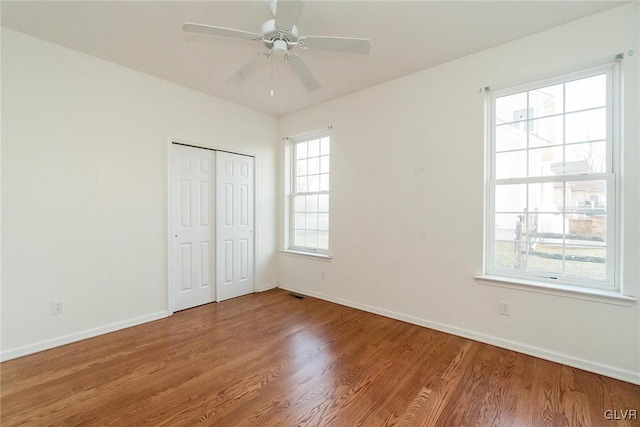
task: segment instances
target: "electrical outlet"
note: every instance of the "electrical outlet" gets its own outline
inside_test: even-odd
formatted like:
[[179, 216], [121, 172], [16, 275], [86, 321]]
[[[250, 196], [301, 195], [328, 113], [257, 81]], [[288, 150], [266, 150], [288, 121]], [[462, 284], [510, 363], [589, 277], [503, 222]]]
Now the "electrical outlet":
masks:
[[503, 315], [509, 316], [511, 313], [510, 304], [509, 302], [501, 301], [500, 304], [500, 314]]
[[322, 279], [326, 279], [326, 272], [324, 271], [321, 272], [321, 277]]
[[63, 313], [64, 309], [63, 301], [61, 300], [57, 301], [52, 302], [51, 309], [52, 307], [52, 314], [59, 314]]

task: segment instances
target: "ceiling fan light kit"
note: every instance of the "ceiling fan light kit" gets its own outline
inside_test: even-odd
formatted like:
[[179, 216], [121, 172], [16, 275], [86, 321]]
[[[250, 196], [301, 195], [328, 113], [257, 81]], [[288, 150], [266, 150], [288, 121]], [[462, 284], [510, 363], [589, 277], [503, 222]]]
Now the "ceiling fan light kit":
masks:
[[287, 53], [289, 49], [289, 47], [286, 41], [282, 40], [275, 40], [273, 43], [273, 48], [272, 46], [271, 52], [277, 54], [281, 56], [285, 56]]
[[369, 39], [322, 36], [313, 36], [299, 37], [299, 33], [296, 23], [303, 9], [303, 2], [299, 0], [273, 0], [269, 6], [274, 18], [269, 20], [262, 24], [260, 33], [254, 33], [246, 31], [188, 22], [183, 25], [183, 31], [223, 37], [234, 38], [252, 41], [260, 41], [270, 50], [261, 52], [253, 58], [233, 76], [228, 81], [232, 83], [240, 84], [264, 62], [274, 54], [283, 57], [303, 86], [310, 92], [320, 89], [320, 84], [301, 58], [291, 50], [297, 47], [303, 49], [333, 51], [361, 54], [368, 54], [370, 50], [370, 43]]

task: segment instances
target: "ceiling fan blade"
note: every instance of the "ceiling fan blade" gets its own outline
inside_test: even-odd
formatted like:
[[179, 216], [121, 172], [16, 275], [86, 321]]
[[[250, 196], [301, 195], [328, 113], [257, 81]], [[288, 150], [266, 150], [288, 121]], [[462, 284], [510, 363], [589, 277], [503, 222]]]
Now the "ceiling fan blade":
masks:
[[299, 0], [277, 0], [275, 12], [275, 26], [279, 29], [285, 32], [290, 32], [297, 21], [303, 9], [303, 3]]
[[303, 85], [304, 85], [308, 92], [312, 92], [321, 88], [319, 83], [303, 61], [300, 57], [296, 55], [291, 54], [285, 57], [287, 61], [298, 78]]
[[259, 52], [259, 54], [253, 58], [242, 68], [233, 76], [228, 80], [230, 83], [239, 84], [243, 82], [250, 74], [254, 72], [256, 68], [257, 68], [271, 56], [270, 51]]
[[183, 31], [187, 32], [198, 33], [217, 36], [250, 40], [261, 40], [262, 36], [261, 34], [226, 28], [188, 22], [183, 25]]
[[306, 36], [300, 38], [300, 40], [302, 47], [315, 50], [320, 50], [337, 51], [350, 53], [365, 54], [369, 54], [371, 44], [369, 39], [338, 37], [316, 36]]

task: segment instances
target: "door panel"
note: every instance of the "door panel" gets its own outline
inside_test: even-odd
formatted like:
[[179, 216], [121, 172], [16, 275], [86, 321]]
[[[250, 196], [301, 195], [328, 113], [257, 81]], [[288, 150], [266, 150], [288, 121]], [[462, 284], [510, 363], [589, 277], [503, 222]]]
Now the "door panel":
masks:
[[254, 292], [253, 269], [253, 224], [254, 210], [253, 174], [254, 166], [252, 157], [222, 152], [217, 152], [217, 168], [219, 172], [216, 178], [218, 191], [217, 204], [217, 210], [222, 214], [218, 216], [217, 231], [219, 244], [217, 254], [218, 275], [217, 296], [219, 301]]
[[225, 213], [224, 227], [233, 227], [233, 184], [224, 184], [224, 201], [223, 210]]
[[240, 257], [239, 261], [240, 265], [239, 278], [241, 280], [248, 280], [248, 273], [249, 267], [248, 263], [249, 259], [248, 252], [249, 254], [249, 243], [248, 239], [240, 239]]
[[210, 242], [206, 241], [207, 242], [200, 242], [200, 269], [201, 287], [207, 287], [211, 286], [210, 278], [211, 254], [209, 249], [210, 247]]
[[249, 217], [248, 206], [249, 201], [248, 198], [248, 194], [249, 190], [247, 185], [240, 185], [240, 225], [246, 227], [248, 226]]
[[191, 243], [181, 243], [180, 246], [180, 282], [182, 291], [187, 291], [191, 290], [191, 279], [192, 275], [191, 268]]
[[180, 310], [215, 301], [215, 288], [210, 280], [214, 275], [214, 254], [212, 250], [214, 239], [214, 218], [213, 205], [215, 185], [213, 168], [215, 155], [213, 151], [178, 145], [173, 145], [172, 162], [172, 218], [172, 257], [171, 298], [173, 311]]
[[180, 180], [180, 228], [186, 228], [190, 227], [191, 214], [190, 216], [191, 203], [190, 192], [191, 184], [189, 180], [183, 180]]
[[224, 240], [223, 266], [224, 270], [223, 279], [223, 284], [228, 285], [232, 284], [233, 280], [233, 240]]
[[204, 227], [208, 227], [210, 223], [210, 217], [211, 213], [209, 203], [210, 196], [211, 191], [211, 187], [209, 182], [200, 182], [200, 226]]

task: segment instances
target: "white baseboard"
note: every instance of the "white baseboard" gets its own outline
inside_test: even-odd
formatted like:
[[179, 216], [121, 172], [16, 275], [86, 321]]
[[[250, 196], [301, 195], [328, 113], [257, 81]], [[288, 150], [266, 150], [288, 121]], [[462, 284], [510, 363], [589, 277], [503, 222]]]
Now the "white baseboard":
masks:
[[114, 323], [78, 332], [24, 346], [6, 350], [0, 351], [0, 361], [5, 361], [61, 346], [108, 333], [168, 317], [169, 313], [165, 311], [162, 311]]
[[274, 289], [278, 286], [270, 284], [264, 284], [266, 285], [259, 286], [257, 290], [257, 292], [262, 292]]
[[640, 373], [626, 370], [558, 353], [533, 346], [473, 331], [423, 319], [392, 311], [316, 292], [298, 288], [284, 284], [277, 287], [285, 290], [369, 312], [420, 326], [481, 342], [565, 365], [603, 375], [631, 383], [640, 385]]

